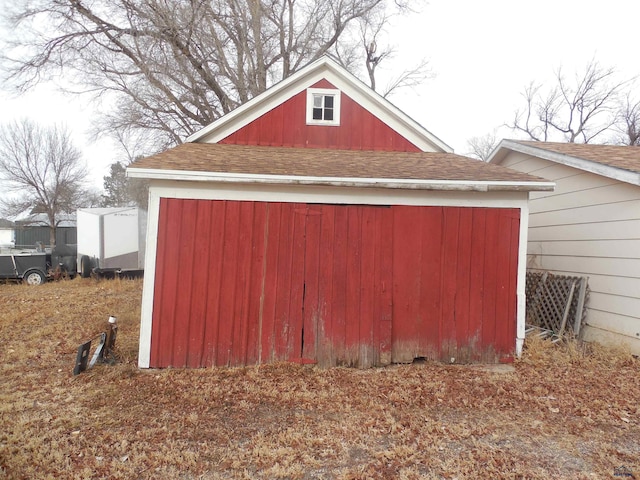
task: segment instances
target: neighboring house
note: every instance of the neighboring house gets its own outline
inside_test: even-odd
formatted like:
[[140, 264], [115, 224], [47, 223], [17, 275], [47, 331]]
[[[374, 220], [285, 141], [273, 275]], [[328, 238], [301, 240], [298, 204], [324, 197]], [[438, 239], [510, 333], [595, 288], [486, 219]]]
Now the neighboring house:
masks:
[[188, 143], [131, 164], [127, 175], [150, 180], [146, 262], [142, 304], [139, 362], [140, 367], [243, 365], [282, 361], [366, 367], [426, 358], [449, 362], [510, 361], [523, 345], [524, 324], [527, 205], [529, 191], [553, 189], [551, 181], [455, 155], [448, 146], [325, 56], [188, 138]]
[[5, 219], [0, 219], [0, 247], [13, 247], [15, 244], [15, 225], [12, 221]]
[[635, 354], [640, 354], [640, 147], [557, 143], [503, 140], [491, 155], [490, 162], [549, 179], [556, 183], [556, 191], [532, 193], [530, 204], [528, 258], [531, 269], [588, 277], [590, 291], [584, 336], [585, 340], [597, 340], [604, 343], [621, 342], [629, 345]]

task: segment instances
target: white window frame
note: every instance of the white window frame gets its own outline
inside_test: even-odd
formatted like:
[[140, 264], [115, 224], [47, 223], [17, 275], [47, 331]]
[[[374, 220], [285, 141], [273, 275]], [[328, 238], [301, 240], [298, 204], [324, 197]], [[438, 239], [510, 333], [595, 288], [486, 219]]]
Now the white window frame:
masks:
[[[338, 126], [340, 125], [340, 104], [341, 94], [340, 90], [336, 89], [310, 88], [307, 91], [306, 120], [307, 125], [315, 125]], [[319, 95], [326, 96], [333, 96], [334, 101], [333, 110], [333, 120], [321, 120], [313, 119], [314, 97]]]

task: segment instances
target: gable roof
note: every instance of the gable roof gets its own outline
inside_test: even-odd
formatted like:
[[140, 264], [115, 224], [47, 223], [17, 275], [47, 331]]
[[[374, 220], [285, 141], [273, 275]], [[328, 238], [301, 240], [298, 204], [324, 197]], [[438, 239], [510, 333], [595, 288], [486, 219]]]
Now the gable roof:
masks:
[[352, 186], [436, 190], [476, 190], [480, 191], [497, 190], [552, 190], [555, 184], [544, 179], [451, 153], [365, 151], [293, 148], [215, 144], [186, 143], [156, 155], [138, 160], [128, 167], [127, 176], [140, 178], [203, 181], [310, 185]]
[[422, 150], [429, 151], [452, 152], [452, 148], [370, 88], [329, 57], [324, 56], [309, 64], [252, 99], [187, 138], [186, 142], [216, 143], [258, 118], [275, 107], [321, 80], [325, 79]]
[[640, 185], [640, 146], [624, 146], [546, 142], [511, 140], [503, 140], [494, 150], [487, 161], [500, 164], [510, 150], [541, 158], [635, 185]]

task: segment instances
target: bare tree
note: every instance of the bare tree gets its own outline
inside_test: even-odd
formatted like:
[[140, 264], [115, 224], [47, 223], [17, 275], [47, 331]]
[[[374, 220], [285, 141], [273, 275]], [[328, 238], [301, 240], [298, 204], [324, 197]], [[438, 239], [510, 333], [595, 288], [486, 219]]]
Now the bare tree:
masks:
[[[383, 97], [387, 98], [397, 91], [404, 88], [413, 88], [433, 76], [429, 62], [425, 57], [410, 66], [395, 73], [381, 89], [378, 83], [377, 69], [382, 63], [386, 64], [396, 55], [395, 47], [389, 44], [380, 47], [380, 39], [385, 35], [385, 31], [392, 19], [387, 10], [381, 10], [362, 19], [360, 23], [360, 41], [365, 53], [365, 64], [370, 87], [380, 93]], [[417, 13], [414, 6], [420, 2], [415, 2], [410, 6], [408, 2], [396, 2], [399, 11], [405, 14]]]
[[378, 23], [388, 21], [388, 15], [405, 12], [409, 2], [381, 0], [197, 0], [180, 2], [160, 0], [35, 0], [22, 3], [17, 12], [9, 16], [14, 33], [5, 46], [8, 77], [19, 89], [25, 89], [40, 81], [62, 73], [73, 79], [76, 91], [109, 96], [115, 108], [100, 125], [102, 132], [116, 132], [121, 129], [141, 129], [154, 136], [155, 149], [174, 144], [265, 90], [271, 84], [292, 74], [306, 64], [327, 53], [333, 54], [349, 69], [362, 68], [365, 55], [358, 39], [358, 27], [365, 23], [369, 29], [379, 33]]
[[497, 136], [497, 129], [495, 129], [483, 136], [470, 138], [467, 142], [467, 146], [469, 150], [467, 153], [470, 157], [476, 158], [482, 161], [486, 161], [500, 141]]
[[592, 60], [581, 74], [576, 74], [572, 80], [568, 80], [559, 68], [556, 73], [554, 86], [546, 88], [532, 81], [524, 90], [525, 107], [516, 111], [513, 122], [508, 127], [524, 133], [532, 140], [549, 141], [557, 138], [569, 142], [589, 143], [611, 128], [616, 123], [616, 109], [619, 96], [626, 82], [616, 80], [614, 69], [601, 67], [596, 61]]
[[631, 93], [627, 93], [627, 95], [620, 101], [617, 120], [615, 127], [617, 134], [614, 143], [633, 146], [640, 146], [640, 102], [632, 98]]
[[68, 130], [60, 126], [44, 128], [26, 119], [0, 127], [0, 175], [6, 196], [0, 202], [4, 215], [13, 217], [25, 213], [46, 215], [46, 223], [50, 228], [50, 245], [55, 246], [56, 229], [61, 220], [61, 214], [72, 212], [86, 203], [93, 193], [84, 186], [87, 171], [79, 151], [74, 147]]

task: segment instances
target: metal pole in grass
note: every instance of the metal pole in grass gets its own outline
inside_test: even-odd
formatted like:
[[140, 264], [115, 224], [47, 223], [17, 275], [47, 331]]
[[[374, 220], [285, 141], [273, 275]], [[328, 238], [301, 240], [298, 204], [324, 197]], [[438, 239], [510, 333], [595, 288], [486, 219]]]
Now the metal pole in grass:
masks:
[[113, 350], [115, 347], [116, 338], [117, 334], [117, 318], [114, 316], [110, 316], [108, 320], [109, 328], [107, 332], [107, 336], [105, 346], [102, 357], [103, 357], [103, 361], [106, 357], [113, 356]]

